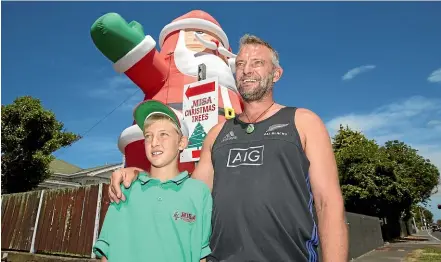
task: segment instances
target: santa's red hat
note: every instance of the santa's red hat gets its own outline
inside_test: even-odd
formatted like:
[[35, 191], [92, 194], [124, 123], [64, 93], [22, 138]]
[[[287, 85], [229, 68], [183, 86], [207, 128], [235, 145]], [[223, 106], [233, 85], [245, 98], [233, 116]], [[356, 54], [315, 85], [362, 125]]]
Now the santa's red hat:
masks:
[[210, 32], [219, 37], [223, 44], [226, 49], [230, 49], [228, 38], [224, 31], [222, 29], [220, 25], [212, 16], [205, 12], [200, 10], [193, 10], [179, 17], [174, 20], [169, 24], [164, 27], [160, 33], [159, 40], [159, 46], [162, 48], [165, 38], [170, 34], [178, 30], [187, 29], [189, 28], [203, 30]]

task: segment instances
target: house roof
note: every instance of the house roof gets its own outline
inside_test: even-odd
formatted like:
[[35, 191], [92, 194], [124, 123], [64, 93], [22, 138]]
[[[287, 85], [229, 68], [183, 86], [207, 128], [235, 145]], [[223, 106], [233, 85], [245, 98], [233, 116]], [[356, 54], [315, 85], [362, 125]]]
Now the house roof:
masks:
[[69, 174], [66, 176], [73, 179], [85, 176], [89, 176], [89, 177], [93, 176], [118, 169], [119, 168], [123, 167], [121, 163], [117, 163], [119, 164], [109, 164], [97, 167], [90, 168], [81, 170], [81, 171], [73, 173], [74, 174]]
[[95, 167], [83, 169], [79, 167], [59, 159], [54, 159], [50, 164], [50, 169], [53, 173], [60, 174], [69, 174], [84, 173], [88, 173], [99, 170], [104, 169], [106, 169], [110, 167], [117, 166], [121, 165], [121, 163], [116, 163], [103, 165]]
[[118, 165], [121, 165], [121, 163], [115, 163], [113, 164], [108, 164], [96, 167], [89, 168], [80, 170], [81, 171], [74, 172], [77, 173], [87, 173], [103, 169], [107, 169], [106, 168]]
[[72, 174], [78, 172], [82, 170], [80, 167], [73, 165], [62, 160], [56, 159], [52, 161], [49, 166], [50, 170], [54, 173], [68, 174]]
[[52, 180], [48, 179], [39, 184], [39, 187], [53, 188], [62, 186], [67, 187], [80, 187], [81, 185], [80, 183], [64, 181], [56, 180]]
[[83, 169], [79, 167], [66, 162], [66, 161], [56, 159], [50, 163], [50, 168], [53, 174], [50, 178], [46, 180], [47, 183], [57, 181], [65, 183], [66, 182], [74, 182], [78, 179], [83, 177], [87, 177], [102, 176], [102, 174], [107, 174], [104, 176], [108, 176], [108, 172], [112, 172], [117, 169], [123, 167], [123, 163], [115, 163], [102, 165], [100, 166]]
[[47, 189], [63, 187], [80, 187], [84, 183], [83, 179], [89, 177], [96, 177], [96, 179], [100, 180], [109, 178], [109, 171], [110, 173], [119, 168], [123, 167], [123, 163], [117, 163], [102, 165], [101, 166], [83, 169], [77, 166], [71, 164], [59, 159], [54, 159], [50, 164], [50, 169], [54, 174], [49, 178], [39, 184], [39, 188]]

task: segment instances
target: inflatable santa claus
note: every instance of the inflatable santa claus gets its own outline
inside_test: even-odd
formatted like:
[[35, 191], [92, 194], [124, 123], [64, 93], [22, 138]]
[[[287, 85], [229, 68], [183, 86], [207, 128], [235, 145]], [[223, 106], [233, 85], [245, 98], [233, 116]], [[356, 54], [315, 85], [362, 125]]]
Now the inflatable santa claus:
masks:
[[[201, 63], [206, 65], [206, 78], [217, 77], [218, 81], [218, 121], [221, 122], [241, 112], [241, 99], [236, 87], [233, 73], [235, 56], [231, 51], [230, 45], [227, 36], [217, 21], [210, 15], [204, 11], [194, 10], [174, 20], [163, 28], [158, 38], [159, 53], [156, 48], [157, 42], [149, 35], [145, 35], [142, 25], [135, 21], [128, 23], [119, 15], [115, 13], [108, 13], [97, 19], [91, 28], [91, 35], [94, 43], [104, 56], [113, 62], [113, 66], [116, 71], [127, 75], [145, 94], [144, 100], [151, 99], [158, 100], [168, 105], [180, 113], [183, 106], [183, 90], [185, 85], [198, 81], [198, 67]], [[134, 122], [133, 125], [124, 130], [119, 137], [118, 147], [125, 156], [125, 163], [127, 167], [138, 167], [148, 171], [150, 166], [145, 154], [143, 132]], [[187, 170], [191, 173], [195, 166], [194, 162], [180, 162], [179, 170]]]

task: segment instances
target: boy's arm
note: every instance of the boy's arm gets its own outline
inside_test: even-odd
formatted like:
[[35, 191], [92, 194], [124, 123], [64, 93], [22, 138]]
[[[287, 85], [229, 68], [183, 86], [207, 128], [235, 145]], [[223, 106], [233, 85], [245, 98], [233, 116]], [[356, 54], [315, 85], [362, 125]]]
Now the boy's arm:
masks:
[[107, 261], [110, 245], [112, 240], [110, 236], [113, 228], [118, 224], [114, 222], [118, 222], [117, 215], [116, 204], [111, 203], [106, 213], [105, 219], [104, 219], [102, 228], [101, 229], [99, 237], [93, 247], [93, 251], [97, 258], [101, 258], [101, 261]]
[[[104, 256], [103, 256], [100, 261], [103, 262], [107, 262], [108, 261], [106, 257]], [[204, 262], [205, 262], [205, 261], [204, 260]]]
[[209, 244], [211, 236], [212, 230], [211, 226], [212, 210], [213, 201], [212, 198], [211, 193], [208, 187], [205, 187], [204, 190], [203, 202], [202, 223], [202, 235], [201, 256], [201, 261], [205, 261], [205, 259], [211, 252], [210, 246]]

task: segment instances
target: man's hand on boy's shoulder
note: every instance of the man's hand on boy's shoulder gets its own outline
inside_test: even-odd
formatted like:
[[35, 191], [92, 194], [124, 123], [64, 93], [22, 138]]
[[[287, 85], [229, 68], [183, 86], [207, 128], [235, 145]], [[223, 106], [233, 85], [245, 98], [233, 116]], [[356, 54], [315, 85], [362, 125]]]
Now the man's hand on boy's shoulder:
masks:
[[126, 199], [124, 195], [121, 190], [121, 183], [123, 184], [125, 188], [129, 188], [134, 180], [136, 180], [137, 177], [140, 172], [145, 172], [142, 169], [134, 167], [126, 167], [128, 168], [123, 168], [116, 170], [112, 173], [111, 179], [108, 191], [108, 194], [111, 202], [115, 202], [119, 204], [120, 200], [125, 201]]

